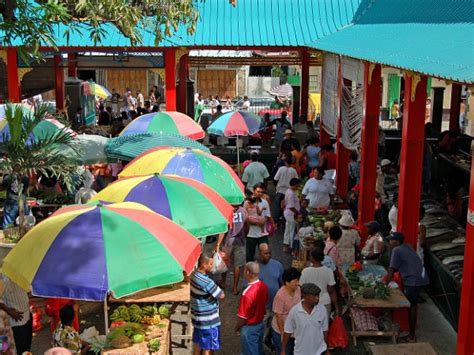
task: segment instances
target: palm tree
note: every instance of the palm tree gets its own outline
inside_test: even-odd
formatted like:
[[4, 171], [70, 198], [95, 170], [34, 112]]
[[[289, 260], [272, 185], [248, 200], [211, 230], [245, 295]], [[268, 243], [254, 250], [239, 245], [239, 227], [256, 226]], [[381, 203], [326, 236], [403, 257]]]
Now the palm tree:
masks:
[[71, 158], [62, 153], [67, 149], [78, 155], [80, 154], [80, 148], [70, 130], [66, 128], [59, 128], [55, 132], [42, 131], [40, 135], [33, 132], [49, 115], [49, 109], [47, 105], [41, 104], [35, 104], [34, 110], [30, 113], [23, 105], [13, 104], [7, 104], [5, 108], [5, 119], [8, 126], [8, 133], [4, 132], [0, 144], [0, 151], [4, 156], [0, 163], [0, 170], [10, 174], [10, 181], [14, 179], [19, 182], [18, 198], [20, 237], [24, 234], [24, 221], [25, 213], [24, 188], [23, 181], [34, 174], [62, 179], [68, 188], [72, 187], [72, 177], [78, 167]]

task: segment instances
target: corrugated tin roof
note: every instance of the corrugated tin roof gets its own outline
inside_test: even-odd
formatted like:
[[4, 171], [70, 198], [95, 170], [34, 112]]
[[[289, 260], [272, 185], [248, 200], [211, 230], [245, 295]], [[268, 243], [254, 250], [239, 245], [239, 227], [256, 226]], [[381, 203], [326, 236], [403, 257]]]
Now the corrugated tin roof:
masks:
[[[172, 37], [163, 39], [159, 47], [178, 46], [283, 46], [288, 47], [305, 45], [334, 32], [350, 23], [356, 11], [361, 0], [239, 0], [236, 7], [231, 6], [227, 0], [212, 0], [196, 1], [196, 6], [201, 16], [196, 27], [196, 32], [192, 35], [187, 34], [185, 26], [181, 26]], [[67, 27], [59, 24], [56, 28], [57, 45], [61, 47], [67, 46], [80, 47], [90, 47], [94, 46], [87, 31], [81, 30], [82, 34], [72, 33], [68, 42], [63, 35]], [[107, 32], [106, 38], [100, 46], [113, 47], [131, 45], [130, 41], [110, 24], [105, 23], [104, 28]], [[141, 30], [143, 37], [143, 47], [155, 47], [155, 37], [154, 33]], [[21, 45], [20, 39], [14, 45]]]
[[432, 76], [458, 81], [470, 83], [474, 82], [474, 6], [472, 0], [458, 0], [454, 1], [436, 0], [401, 0], [397, 1], [389, 0], [364, 0], [354, 18], [354, 23], [333, 34], [319, 39], [312, 43], [311, 47], [339, 54], [423, 73]]

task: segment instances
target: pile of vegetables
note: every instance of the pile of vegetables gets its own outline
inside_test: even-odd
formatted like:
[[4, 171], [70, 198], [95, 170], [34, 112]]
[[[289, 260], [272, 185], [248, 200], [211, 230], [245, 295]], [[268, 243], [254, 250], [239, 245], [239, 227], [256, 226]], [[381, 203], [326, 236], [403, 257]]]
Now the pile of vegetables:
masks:
[[141, 324], [128, 322], [121, 325], [118, 325], [112, 328], [106, 338], [107, 344], [114, 348], [125, 348], [130, 346], [134, 343], [142, 343], [145, 339], [145, 328]]
[[336, 227], [342, 215], [342, 214], [340, 210], [330, 210], [325, 214], [320, 213], [313, 215], [309, 216], [309, 222], [316, 228], [320, 228], [322, 229], [327, 222], [332, 222]]
[[387, 299], [390, 297], [391, 291], [390, 287], [383, 282], [380, 278], [376, 277], [372, 274], [368, 274], [363, 280], [358, 276], [358, 272], [363, 268], [358, 269], [353, 267], [357, 262], [350, 267], [346, 273], [349, 285], [352, 290], [356, 291], [361, 294], [365, 298], [372, 298]]
[[162, 318], [169, 318], [171, 314], [168, 306], [163, 305], [158, 308], [156, 305], [150, 306], [139, 307], [138, 305], [134, 304], [129, 307], [122, 305], [115, 310], [110, 317], [111, 320], [115, 322], [132, 322], [144, 324], [153, 325], [159, 324]]

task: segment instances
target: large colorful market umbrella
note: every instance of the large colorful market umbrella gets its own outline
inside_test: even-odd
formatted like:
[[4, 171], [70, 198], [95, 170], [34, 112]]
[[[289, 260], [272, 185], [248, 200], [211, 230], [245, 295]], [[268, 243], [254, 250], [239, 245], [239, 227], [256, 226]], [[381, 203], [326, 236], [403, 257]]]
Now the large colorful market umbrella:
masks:
[[30, 290], [34, 296], [97, 301], [104, 301], [109, 293], [118, 298], [146, 289], [178, 282], [183, 279], [183, 271], [190, 274], [200, 253], [200, 241], [170, 220], [137, 203], [128, 202], [107, 205], [75, 205], [62, 208], [28, 232], [3, 261], [3, 272], [13, 281], [26, 290]]
[[236, 111], [234, 112], [227, 112], [218, 118], [208, 127], [207, 131], [208, 133], [227, 137], [232, 136], [236, 136], [237, 138], [236, 144], [237, 148], [237, 164], [239, 173], [240, 175], [240, 153], [239, 136], [246, 136], [255, 134], [260, 130], [261, 120], [258, 116], [248, 111]]
[[95, 96], [100, 97], [98, 98], [106, 99], [112, 96], [112, 94], [108, 89], [103, 86], [96, 83], [90, 83], [91, 86]]
[[142, 154], [129, 163], [119, 175], [119, 177], [135, 176], [140, 175], [148, 175], [156, 173], [165, 174], [171, 174], [200, 181], [213, 189], [226, 200], [232, 204], [240, 204], [244, 198], [244, 186], [233, 170], [222, 160], [214, 156], [195, 149], [189, 149], [165, 147], [152, 149]]
[[141, 203], [156, 212], [174, 221], [196, 237], [202, 237], [226, 232], [233, 219], [233, 208], [226, 200], [206, 185], [195, 180], [172, 175], [163, 175], [155, 174], [153, 175], [132, 177], [121, 179], [111, 184], [97, 194], [91, 201], [121, 202], [125, 201]]
[[182, 113], [169, 111], [171, 112], [156, 112], [143, 115], [135, 119], [123, 129], [120, 135], [124, 136], [137, 133], [161, 133], [176, 134], [188, 137], [196, 140], [204, 137], [205, 133], [199, 124], [197, 124], [192, 118]]
[[107, 157], [117, 159], [129, 161], [135, 158], [139, 155], [152, 148], [169, 146], [167, 147], [193, 148], [201, 150], [210, 154], [210, 150], [202, 144], [189, 138], [180, 135], [172, 134], [141, 133], [108, 139], [108, 140], [105, 146], [105, 152]]

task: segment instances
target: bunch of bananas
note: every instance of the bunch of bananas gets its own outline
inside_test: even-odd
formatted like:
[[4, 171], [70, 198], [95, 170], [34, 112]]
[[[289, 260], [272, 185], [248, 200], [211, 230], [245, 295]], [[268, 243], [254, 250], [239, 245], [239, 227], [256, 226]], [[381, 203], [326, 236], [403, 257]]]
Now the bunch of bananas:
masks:
[[127, 322], [130, 321], [130, 315], [129, 310], [125, 305], [121, 305], [116, 309], [115, 310], [110, 317], [111, 320], [114, 321], [123, 321]]
[[140, 323], [145, 324], [155, 325], [160, 323], [161, 319], [160, 315], [159, 314], [159, 309], [158, 309], [155, 304], [154, 306], [146, 306], [142, 308], [142, 313], [143, 316]]
[[140, 323], [143, 317], [142, 310], [138, 305], [134, 304], [129, 307], [130, 320], [133, 322]]

